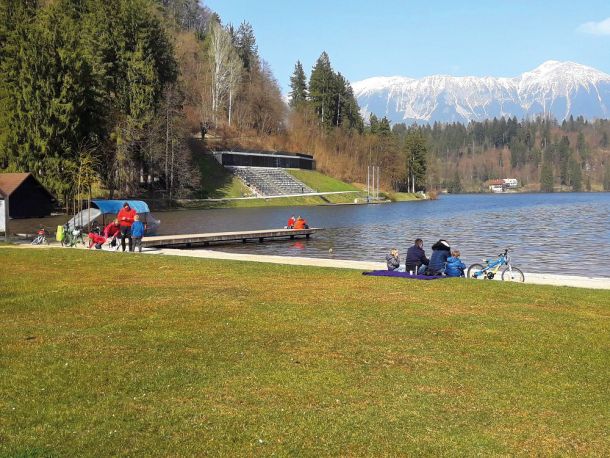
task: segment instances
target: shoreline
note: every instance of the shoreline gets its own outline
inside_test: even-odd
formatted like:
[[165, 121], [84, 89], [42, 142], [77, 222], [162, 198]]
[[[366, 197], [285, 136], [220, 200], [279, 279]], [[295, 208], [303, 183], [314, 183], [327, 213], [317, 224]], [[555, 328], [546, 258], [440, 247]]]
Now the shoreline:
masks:
[[[268, 263], [289, 265], [323, 267], [350, 269], [365, 271], [370, 270], [386, 270], [386, 264], [381, 262], [318, 258], [272, 255], [259, 255], [227, 252], [202, 249], [192, 249], [188, 250], [180, 249], [163, 248], [142, 252], [148, 254], [190, 257], [210, 259]], [[525, 272], [525, 284], [530, 284], [598, 289], [610, 290], [610, 278], [552, 274], [548, 273], [531, 273]], [[498, 276], [494, 281], [501, 281]]]
[[[273, 255], [248, 254], [219, 251], [206, 249], [150, 248], [145, 248], [141, 254], [148, 255], [186, 257], [208, 259], [266, 263], [288, 265], [348, 269], [364, 271], [377, 270], [386, 270], [386, 264], [381, 262], [336, 259]], [[552, 274], [548, 273], [538, 273], [524, 272], [525, 278], [524, 284], [528, 284], [610, 290], [610, 278]], [[22, 243], [24, 244], [8, 244], [0, 245], [0, 249], [4, 248], [37, 249], [56, 249], [65, 247], [58, 245], [39, 246]], [[88, 249], [84, 247], [76, 247], [76, 249]], [[503, 281], [498, 277], [493, 281]]]

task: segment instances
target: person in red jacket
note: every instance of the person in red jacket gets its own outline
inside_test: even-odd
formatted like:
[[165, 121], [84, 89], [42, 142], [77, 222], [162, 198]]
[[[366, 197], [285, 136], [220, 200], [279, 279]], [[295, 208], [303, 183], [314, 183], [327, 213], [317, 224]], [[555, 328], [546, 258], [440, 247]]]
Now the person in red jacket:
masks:
[[293, 215], [288, 219], [286, 228], [291, 229], [294, 227], [295, 221], [295, 216]]
[[121, 236], [119, 220], [115, 219], [109, 223], [103, 230], [103, 236], [107, 239], [111, 239], [110, 245], [114, 248], [117, 244], [117, 238]]
[[131, 235], [131, 227], [135, 217], [136, 211], [130, 207], [130, 205], [126, 202], [125, 202], [122, 209], [119, 212], [117, 216], [120, 226], [122, 251], [124, 252], [126, 248], [126, 239], [129, 238], [129, 252], [133, 251], [133, 243]]

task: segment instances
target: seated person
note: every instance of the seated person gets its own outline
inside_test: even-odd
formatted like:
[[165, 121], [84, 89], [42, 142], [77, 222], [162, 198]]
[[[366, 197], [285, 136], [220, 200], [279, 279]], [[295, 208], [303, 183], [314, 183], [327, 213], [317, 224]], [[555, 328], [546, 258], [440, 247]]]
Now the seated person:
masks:
[[442, 275], [445, 269], [445, 265], [450, 255], [450, 247], [447, 241], [441, 239], [432, 246], [433, 251], [429, 262], [428, 267], [425, 274], [432, 275]]
[[418, 238], [415, 241], [413, 246], [408, 249], [406, 258], [405, 269], [406, 272], [412, 272], [416, 274], [423, 274], [425, 271], [429, 263], [429, 261], [425, 254], [423, 247], [423, 243], [422, 239]]
[[294, 215], [293, 215], [288, 219], [286, 227], [288, 229], [293, 229], [296, 221]]
[[461, 261], [460, 256], [460, 250], [451, 250], [451, 256], [447, 260], [446, 268], [444, 273], [449, 277], [464, 277], [464, 272], [466, 265]]
[[308, 229], [309, 227], [307, 224], [306, 220], [304, 219], [300, 216], [299, 215], [295, 222], [294, 227], [295, 230], [302, 229]]
[[390, 253], [386, 255], [386, 259], [387, 267], [388, 271], [398, 271], [400, 266], [399, 256], [398, 251], [394, 248], [393, 248]]

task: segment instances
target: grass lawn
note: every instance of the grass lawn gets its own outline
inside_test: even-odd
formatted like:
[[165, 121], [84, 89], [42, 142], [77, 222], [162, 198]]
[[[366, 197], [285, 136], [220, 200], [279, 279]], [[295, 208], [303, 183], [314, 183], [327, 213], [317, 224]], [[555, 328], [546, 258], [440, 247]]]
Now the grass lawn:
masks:
[[301, 181], [314, 190], [318, 192], [354, 191], [360, 191], [360, 189], [352, 185], [315, 171], [296, 169], [287, 169], [288, 172], [296, 178]]
[[610, 292], [605, 291], [461, 280], [418, 281], [364, 277], [356, 271], [61, 249], [16, 249], [0, 248], [0, 456], [296, 455], [599, 455], [609, 455]]
[[198, 167], [200, 174], [200, 183], [199, 198], [229, 198], [242, 197], [251, 194], [251, 191], [236, 177], [216, 161], [212, 155], [205, 152], [199, 140], [191, 139], [189, 143], [194, 161]]
[[418, 197], [414, 193], [392, 192], [391, 193], [387, 193], [388, 198], [391, 200], [395, 202], [408, 201], [413, 201], [418, 200]]

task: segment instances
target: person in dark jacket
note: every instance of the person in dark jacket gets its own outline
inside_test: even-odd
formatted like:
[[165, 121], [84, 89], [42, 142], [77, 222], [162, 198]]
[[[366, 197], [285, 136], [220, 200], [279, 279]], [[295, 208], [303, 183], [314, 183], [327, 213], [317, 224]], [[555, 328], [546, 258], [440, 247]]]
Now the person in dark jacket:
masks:
[[428, 268], [426, 273], [432, 275], [440, 275], [444, 273], [445, 269], [446, 262], [450, 255], [450, 248], [449, 243], [445, 240], [441, 239], [432, 246], [433, 251], [430, 258]]
[[387, 267], [388, 271], [395, 271], [399, 270], [400, 264], [398, 251], [395, 248], [391, 250], [390, 254], [386, 255], [386, 259]]
[[449, 277], [464, 277], [464, 270], [466, 269], [466, 265], [461, 261], [460, 256], [460, 250], [451, 250], [451, 256], [447, 260], [446, 268], [444, 273]]
[[426, 269], [429, 263], [429, 261], [425, 254], [423, 247], [423, 240], [419, 238], [415, 240], [414, 245], [407, 250], [407, 253], [405, 267], [405, 271], [408, 272], [413, 271], [411, 272], [422, 274]]

